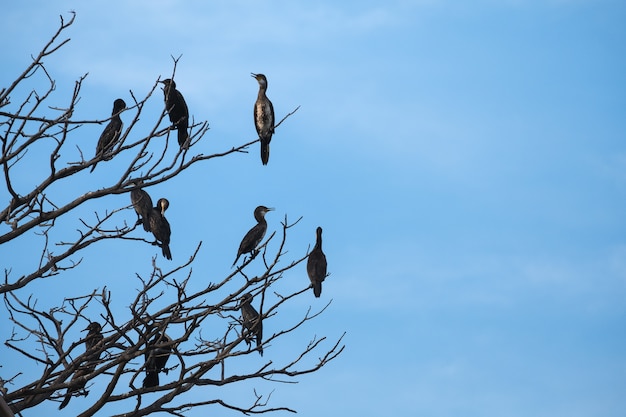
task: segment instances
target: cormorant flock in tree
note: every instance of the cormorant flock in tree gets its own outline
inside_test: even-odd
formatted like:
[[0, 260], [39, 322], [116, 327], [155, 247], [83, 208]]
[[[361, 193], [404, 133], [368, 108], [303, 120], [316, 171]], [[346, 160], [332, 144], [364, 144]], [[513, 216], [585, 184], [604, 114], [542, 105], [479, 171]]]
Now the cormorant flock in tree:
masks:
[[307, 272], [312, 285], [315, 297], [320, 297], [322, 290], [322, 283], [325, 279], [327, 272], [327, 263], [325, 255], [322, 250], [322, 228], [317, 226], [316, 233], [316, 243], [313, 249], [308, 256], [307, 267]]
[[264, 206], [258, 206], [254, 211], [254, 216], [258, 223], [248, 231], [242, 240], [240, 244], [236, 258], [232, 266], [236, 264], [240, 256], [250, 252], [253, 259], [256, 255], [255, 249], [259, 245], [265, 234], [267, 229], [267, 223], [265, 219], [265, 214], [268, 212], [273, 210], [273, 208], [268, 208]]
[[121, 119], [120, 114], [126, 107], [126, 103], [121, 99], [117, 98], [114, 102], [111, 119], [103, 131], [98, 141], [96, 148], [96, 153], [94, 158], [97, 159], [89, 172], [93, 172], [99, 159], [110, 159], [109, 154], [117, 142], [121, 134], [123, 124]]
[[252, 77], [256, 79], [259, 85], [259, 90], [257, 99], [254, 106], [254, 117], [255, 127], [260, 140], [260, 149], [262, 164], [266, 166], [269, 160], [270, 146], [270, 142], [274, 131], [275, 121], [273, 105], [266, 95], [268, 83], [265, 75], [252, 73]]
[[78, 369], [74, 373], [70, 382], [71, 386], [68, 388], [64, 398], [58, 409], [62, 409], [67, 406], [73, 394], [78, 392], [84, 388], [86, 384], [86, 380], [80, 378], [84, 378], [93, 373], [100, 358], [102, 347], [103, 336], [101, 332], [101, 325], [97, 322], [91, 322], [84, 331], [89, 331], [85, 339], [85, 352], [86, 356], [83, 363], [79, 365]]

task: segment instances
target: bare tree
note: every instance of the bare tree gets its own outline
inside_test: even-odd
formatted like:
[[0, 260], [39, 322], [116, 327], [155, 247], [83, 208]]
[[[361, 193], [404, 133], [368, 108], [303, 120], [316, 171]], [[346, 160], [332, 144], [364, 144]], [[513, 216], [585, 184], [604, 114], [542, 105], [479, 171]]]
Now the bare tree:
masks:
[[[284, 292], [279, 284], [285, 275], [309, 256], [306, 252], [293, 259], [286, 259], [288, 232], [300, 222], [284, 219], [280, 230], [271, 234], [258, 248], [259, 257], [250, 256], [232, 272], [199, 290], [189, 289], [193, 280], [191, 266], [201, 248], [201, 241], [188, 261], [165, 271], [159, 265], [160, 257], [149, 259], [151, 272], [147, 277], [129, 272], [137, 284], [136, 293], [114, 294], [104, 286], [83, 295], [65, 298], [60, 306], [43, 308], [29, 290], [35, 283], [81, 267], [80, 257], [86, 248], [110, 239], [125, 239], [163, 246], [165, 240], [156, 233], [145, 217], [151, 215], [150, 206], [138, 211], [138, 222], [126, 222], [132, 204], [97, 213], [94, 221], [80, 219], [79, 235], [57, 234], [64, 226], [63, 220], [89, 201], [135, 192], [134, 203], [143, 201], [139, 191], [161, 183], [172, 181], [192, 165], [246, 151], [257, 139], [212, 155], [193, 154], [194, 146], [208, 133], [208, 122], [189, 120], [189, 137], [184, 147], [178, 145], [174, 126], [161, 127], [169, 109], [165, 108], [144, 133], [138, 133], [140, 116], [149, 119], [143, 108], [156, 90], [160, 80], [156, 80], [143, 99], [130, 92], [133, 102], [117, 108], [108, 119], [78, 120], [73, 117], [80, 104], [80, 91], [86, 76], [77, 80], [66, 105], [49, 105], [57, 85], [43, 63], [70, 40], [61, 37], [74, 21], [74, 15], [67, 21], [63, 19], [56, 33], [12, 84], [0, 90], [0, 139], [3, 151], [0, 157], [7, 204], [1, 211], [0, 245], [9, 245], [22, 238], [37, 236], [41, 243], [33, 269], [15, 277], [7, 259], [0, 290], [7, 314], [5, 351], [37, 365], [37, 374], [1, 375], [4, 405], [0, 402], [0, 415], [18, 414], [43, 403], [89, 394], [89, 406], [78, 415], [145, 416], [159, 411], [181, 417], [189, 408], [214, 405], [249, 414], [293, 409], [269, 404], [269, 395], [256, 393], [248, 401], [230, 402], [205, 389], [202, 402], [188, 394], [205, 386], [222, 387], [242, 381], [290, 382], [294, 377], [317, 371], [343, 352], [342, 335], [334, 342], [315, 337], [291, 356], [270, 360], [257, 355], [263, 348], [279, 342], [323, 312], [327, 305], [315, 311], [305, 310], [299, 318], [281, 317], [280, 310], [302, 296], [311, 296], [305, 279], [300, 290]], [[92, 123], [120, 127], [113, 121], [121, 113], [126, 125], [95, 153], [93, 148], [83, 150], [74, 140], [81, 127]], [[87, 175], [99, 162], [98, 169], [107, 169], [103, 161], [115, 158], [127, 161], [125, 169], [109, 177], [109, 184], [95, 190], [73, 187], [76, 176]], [[245, 323], [239, 312], [244, 301], [255, 305], [258, 323]], [[19, 181], [20, 173], [35, 166], [40, 177], [34, 186]], [[258, 346], [250, 341], [266, 319], [274, 325], [262, 335]], [[263, 272], [249, 277], [245, 268], [252, 262], [263, 265]], [[77, 331], [89, 327], [90, 333], [82, 339], [68, 338]], [[119, 299], [128, 307], [123, 313], [112, 307], [112, 300]], [[60, 188], [76, 190], [70, 198], [57, 196]], [[44, 80], [46, 88], [28, 88], [35, 79]], [[268, 241], [277, 241], [277, 250], [268, 250]], [[75, 161], [63, 159], [62, 155], [80, 155]], [[16, 105], [11, 96], [24, 95]], [[36, 162], [43, 148], [45, 160]], [[95, 318], [87, 309], [100, 312]]]

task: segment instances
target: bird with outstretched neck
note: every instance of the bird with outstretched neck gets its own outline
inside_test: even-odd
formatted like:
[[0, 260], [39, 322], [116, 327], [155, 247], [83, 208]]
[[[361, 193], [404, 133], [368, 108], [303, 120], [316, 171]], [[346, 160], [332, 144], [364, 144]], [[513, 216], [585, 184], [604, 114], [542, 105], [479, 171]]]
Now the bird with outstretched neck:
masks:
[[267, 223], [265, 219], [265, 214], [274, 209], [263, 206], [257, 206], [254, 211], [254, 216], [258, 223], [248, 231], [242, 240], [239, 247], [236, 258], [232, 266], [235, 266], [240, 256], [250, 252], [253, 259], [256, 255], [255, 250], [265, 235], [267, 228]]
[[269, 145], [274, 132], [275, 122], [274, 111], [272, 103], [266, 95], [268, 83], [265, 75], [252, 73], [252, 77], [256, 79], [259, 85], [259, 92], [254, 107], [254, 118], [255, 126], [260, 142], [260, 148], [262, 164], [267, 165], [269, 158], [270, 149]]

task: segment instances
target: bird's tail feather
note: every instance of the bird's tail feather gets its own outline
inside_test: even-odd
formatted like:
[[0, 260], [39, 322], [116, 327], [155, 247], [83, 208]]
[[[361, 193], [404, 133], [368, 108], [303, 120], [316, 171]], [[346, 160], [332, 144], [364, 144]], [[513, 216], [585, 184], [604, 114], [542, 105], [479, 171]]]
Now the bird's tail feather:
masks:
[[313, 284], [313, 291], [316, 298], [319, 298], [321, 294], [322, 290], [322, 286], [321, 282], [317, 282]]

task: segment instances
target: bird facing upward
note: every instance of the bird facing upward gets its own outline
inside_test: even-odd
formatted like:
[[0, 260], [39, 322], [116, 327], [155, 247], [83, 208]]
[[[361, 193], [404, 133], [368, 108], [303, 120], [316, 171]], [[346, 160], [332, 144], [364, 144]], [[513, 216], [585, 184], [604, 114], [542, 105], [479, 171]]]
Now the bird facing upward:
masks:
[[325, 255], [322, 250], [322, 228], [317, 226], [316, 233], [316, 243], [313, 249], [308, 256], [307, 267], [307, 272], [312, 285], [315, 297], [320, 297], [322, 290], [322, 282], [324, 281], [327, 274], [327, 263]]
[[[263, 239], [267, 229], [267, 223], [264, 217], [266, 213], [273, 210], [273, 208], [268, 208], [264, 206], [257, 206], [254, 211], [254, 216], [258, 223], [246, 233], [240, 244], [236, 258], [232, 266], [236, 264], [240, 256], [247, 253], [252, 253]], [[256, 256], [253, 252], [252, 259]]]
[[259, 314], [251, 304], [253, 298], [250, 293], [246, 293], [242, 297], [240, 305], [242, 316], [242, 322], [244, 329], [248, 331], [248, 333], [244, 335], [244, 339], [249, 347], [251, 336], [256, 335], [256, 345], [260, 355], [263, 356], [262, 340], [263, 332], [262, 320]]
[[256, 79], [259, 85], [259, 92], [254, 107], [254, 117], [255, 127], [260, 140], [260, 148], [262, 164], [267, 165], [269, 158], [269, 146], [274, 130], [275, 121], [273, 105], [266, 95], [268, 83], [264, 74], [250, 74]]
[[[121, 99], [118, 98], [114, 101], [111, 119], [103, 131], [97, 143], [96, 150], [95, 159], [110, 159], [109, 154], [117, 142], [121, 134], [123, 124], [121, 119], [120, 114], [126, 107], [126, 103]], [[98, 162], [96, 161], [89, 172], [93, 172]]]
[[[94, 372], [101, 355], [103, 336], [101, 332], [102, 326], [97, 322], [91, 322], [84, 331], [89, 331], [85, 339], [85, 349], [86, 357], [84, 361], [74, 373], [70, 383], [88, 376]], [[73, 394], [79, 391], [85, 387], [87, 381], [83, 380], [68, 388], [64, 398], [58, 409], [62, 409], [67, 406]]]
[[165, 105], [172, 125], [177, 131], [178, 142], [181, 148], [187, 146], [188, 134], [189, 113], [187, 105], [183, 96], [176, 88], [176, 83], [171, 79], [166, 79], [159, 82], [165, 85], [163, 88]]
[[150, 229], [156, 240], [153, 244], [161, 247], [163, 256], [170, 261], [172, 258], [171, 252], [169, 246], [171, 234], [171, 231], [169, 223], [163, 214], [169, 206], [169, 201], [164, 198], [160, 198], [157, 203], [157, 206], [152, 209], [149, 216]]

